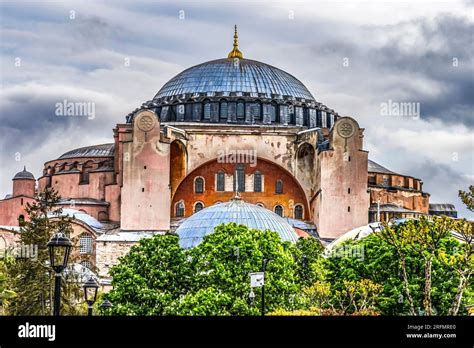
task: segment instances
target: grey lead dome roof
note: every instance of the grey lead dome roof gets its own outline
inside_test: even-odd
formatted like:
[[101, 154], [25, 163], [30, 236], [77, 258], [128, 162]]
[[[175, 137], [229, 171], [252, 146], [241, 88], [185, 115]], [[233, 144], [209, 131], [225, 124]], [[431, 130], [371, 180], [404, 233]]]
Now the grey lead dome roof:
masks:
[[23, 170], [23, 171], [17, 173], [13, 178], [13, 180], [20, 179], [28, 179], [35, 180], [34, 175], [30, 172], [26, 170], [26, 165]]
[[79, 148], [71, 150], [61, 155], [58, 159], [63, 159], [81, 157], [112, 157], [114, 154], [114, 143], [110, 143], [106, 144], [103, 144], [84, 147]]
[[186, 248], [191, 248], [197, 246], [203, 239], [206, 235], [211, 234], [218, 225], [232, 222], [245, 225], [250, 228], [262, 230], [270, 230], [278, 233], [281, 238], [285, 241], [296, 242], [299, 237], [287, 221], [278, 215], [269, 210], [259, 206], [245, 202], [240, 199], [233, 199], [228, 202], [215, 204], [196, 213], [187, 219], [176, 229], [181, 247]]
[[235, 59], [224, 58], [206, 62], [187, 69], [174, 77], [165, 84], [156, 95], [154, 99], [177, 96], [185, 94], [217, 92], [223, 93], [224, 96], [232, 92], [264, 93], [267, 98], [275, 97], [271, 95], [290, 96], [296, 98], [302, 98], [309, 101], [314, 101], [314, 97], [302, 83], [293, 76], [282, 70], [264, 63], [247, 59]]

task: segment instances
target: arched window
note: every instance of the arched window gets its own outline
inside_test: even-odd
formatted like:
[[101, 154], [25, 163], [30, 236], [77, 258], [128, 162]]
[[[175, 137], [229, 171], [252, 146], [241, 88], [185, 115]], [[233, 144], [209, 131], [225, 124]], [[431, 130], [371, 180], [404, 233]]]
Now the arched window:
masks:
[[221, 101], [220, 108], [220, 117], [221, 121], [226, 122], [228, 117], [228, 105], [226, 101], [224, 100], [225, 101]]
[[211, 103], [210, 105], [209, 101], [205, 101], [204, 104], [204, 120], [210, 120], [211, 116]]
[[194, 207], [194, 213], [196, 213], [202, 210], [204, 207], [203, 203], [199, 202], [197, 202]]
[[25, 218], [24, 215], [19, 215], [18, 220], [19, 226], [24, 226], [25, 222]]
[[256, 205], [260, 207], [265, 208], [264, 204], [262, 203], [257, 203]]
[[223, 171], [219, 171], [217, 174], [216, 191], [225, 191], [225, 174]]
[[203, 193], [204, 191], [204, 179], [201, 177], [197, 177], [195, 180], [195, 193]]
[[92, 236], [89, 234], [83, 234], [80, 236], [79, 243], [80, 254], [91, 254], [92, 252]]
[[258, 171], [257, 170], [254, 174], [254, 192], [262, 192], [262, 174]]
[[236, 111], [237, 120], [243, 120], [245, 117], [245, 107], [244, 103], [239, 101], [237, 104], [237, 113]]
[[297, 219], [302, 220], [303, 218], [303, 209], [302, 205], [296, 205], [294, 209], [294, 218]]
[[175, 210], [175, 216], [178, 217], [182, 217], [184, 216], [185, 208], [184, 202], [180, 201], [181, 202], [176, 203]]
[[275, 193], [278, 194], [282, 194], [283, 192], [283, 185], [282, 180], [277, 180], [275, 186]]
[[245, 192], [245, 176], [244, 165], [242, 164], [237, 164], [236, 171], [234, 178], [234, 191], [241, 192]]
[[277, 215], [282, 216], [283, 216], [283, 207], [281, 205], [277, 205], [276, 207], [275, 205], [274, 211]]
[[107, 221], [108, 219], [108, 213], [104, 211], [102, 211], [98, 213], [98, 220], [101, 221]]
[[92, 161], [87, 161], [83, 166], [82, 172], [81, 175], [81, 183], [86, 184], [90, 183], [89, 182], [89, 173], [92, 168]]

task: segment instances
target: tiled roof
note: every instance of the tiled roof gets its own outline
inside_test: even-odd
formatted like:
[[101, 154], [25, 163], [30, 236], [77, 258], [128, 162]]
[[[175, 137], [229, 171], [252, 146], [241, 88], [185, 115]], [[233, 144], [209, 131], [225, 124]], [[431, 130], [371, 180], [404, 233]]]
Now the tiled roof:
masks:
[[61, 155], [58, 159], [63, 159], [81, 157], [112, 157], [114, 154], [114, 143], [110, 143], [106, 144], [103, 144], [84, 147], [74, 149], [65, 153]]

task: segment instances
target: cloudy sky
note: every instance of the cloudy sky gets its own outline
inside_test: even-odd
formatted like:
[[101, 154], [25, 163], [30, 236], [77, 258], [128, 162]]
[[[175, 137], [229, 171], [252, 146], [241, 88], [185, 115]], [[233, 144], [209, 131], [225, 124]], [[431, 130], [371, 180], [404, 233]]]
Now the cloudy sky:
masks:
[[[231, 48], [234, 23], [239, 25], [240, 47], [246, 58], [262, 61], [288, 71], [302, 81], [318, 100], [344, 115], [354, 116], [365, 129], [365, 145], [371, 159], [394, 171], [423, 178], [425, 190], [431, 194], [431, 202], [454, 202], [463, 217], [474, 217], [462, 207], [456, 192], [474, 183], [474, 122], [473, 1], [446, 1], [152, 1], [29, 1], [0, 2], [1, 88], [0, 115], [0, 197], [11, 192], [11, 176], [25, 166], [37, 176], [41, 176], [42, 164], [73, 148], [112, 141], [112, 127], [125, 121], [125, 115], [153, 97], [163, 84], [185, 68], [205, 61], [224, 57]], [[64, 100], [95, 103], [95, 118], [55, 116], [55, 104]], [[383, 115], [382, 103], [420, 103], [420, 117]]]

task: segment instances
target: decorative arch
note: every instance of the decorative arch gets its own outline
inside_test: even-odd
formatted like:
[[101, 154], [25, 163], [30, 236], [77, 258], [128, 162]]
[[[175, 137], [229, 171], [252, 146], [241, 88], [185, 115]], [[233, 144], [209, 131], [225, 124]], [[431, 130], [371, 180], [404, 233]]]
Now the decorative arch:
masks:
[[314, 166], [316, 154], [315, 149], [310, 143], [304, 142], [299, 145], [296, 154], [296, 176], [299, 181], [305, 184], [306, 187], [314, 188], [315, 169], [315, 166]]
[[273, 212], [278, 215], [282, 217], [284, 216], [284, 209], [282, 205], [280, 204], [278, 204], [273, 207]]
[[184, 179], [186, 175], [188, 159], [188, 155], [186, 147], [182, 141], [178, 140], [174, 140], [170, 146], [170, 176], [171, 194], [173, 195], [180, 182]]
[[304, 206], [302, 204], [298, 203], [299, 204], [295, 204], [294, 209], [294, 218], [300, 220], [304, 220]]
[[199, 194], [203, 194], [205, 191], [205, 181], [204, 177], [200, 176], [196, 176], [194, 179], [194, 193]]
[[193, 213], [196, 213], [200, 211], [205, 207], [203, 202], [199, 201], [196, 201], [194, 204], [193, 209]]
[[[247, 164], [245, 168], [245, 173], [247, 180], [254, 180], [251, 176], [257, 170], [261, 172], [265, 180], [265, 185], [262, 185], [262, 192], [254, 192], [253, 187], [253, 182], [249, 182], [245, 191], [241, 192], [241, 197], [246, 201], [253, 204], [262, 203], [266, 208], [271, 210], [275, 205], [280, 204], [291, 218], [293, 215], [293, 206], [290, 206], [290, 202], [298, 202], [303, 205], [307, 220], [311, 218], [311, 212], [308, 207], [308, 198], [299, 181], [287, 170], [275, 162], [262, 158], [257, 158], [257, 167], [253, 167]], [[225, 185], [225, 191], [216, 191], [217, 183], [216, 176], [219, 171], [226, 172], [225, 181], [231, 180], [235, 172], [236, 164], [224, 162], [216, 158], [205, 162], [189, 173], [180, 183], [176, 189], [172, 198], [171, 205], [171, 210], [175, 213], [176, 204], [181, 201], [189, 208], [185, 212], [186, 217], [192, 215], [195, 201], [201, 201], [206, 208], [218, 202], [226, 202], [234, 198], [235, 194], [228, 181]], [[194, 179], [197, 177], [203, 177], [207, 184], [205, 194], [194, 194]], [[281, 180], [284, 189], [282, 194], [275, 195], [275, 185], [277, 180]]]
[[184, 217], [185, 215], [185, 204], [183, 200], [179, 200], [181, 201], [176, 202], [174, 208], [174, 216], [177, 217]]

